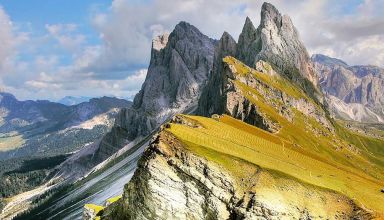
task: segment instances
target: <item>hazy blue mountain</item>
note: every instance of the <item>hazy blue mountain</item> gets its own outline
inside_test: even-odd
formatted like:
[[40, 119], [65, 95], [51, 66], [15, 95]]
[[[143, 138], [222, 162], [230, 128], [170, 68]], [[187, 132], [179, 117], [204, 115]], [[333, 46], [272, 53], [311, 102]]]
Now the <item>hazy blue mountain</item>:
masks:
[[[67, 153], [77, 149], [77, 145], [85, 144], [81, 142], [77, 144], [65, 144], [61, 142], [55, 136], [55, 141], [49, 142], [50, 137], [59, 135], [61, 137], [70, 137], [70, 131], [76, 130], [76, 133], [82, 132], [91, 133], [94, 139], [96, 133], [100, 135], [104, 133], [109, 124], [113, 124], [114, 116], [120, 108], [129, 107], [131, 102], [121, 99], [108, 97], [94, 98], [76, 105], [68, 106], [58, 103], [43, 100], [33, 101], [18, 101], [12, 94], [6, 93], [0, 93], [0, 130], [1, 136], [0, 155], [0, 159], [10, 158], [19, 156], [30, 155], [39, 155]], [[88, 135], [81, 136], [86, 140]], [[100, 131], [94, 133], [98, 128]], [[73, 142], [73, 140], [68, 140], [68, 142]]]
[[0, 202], [2, 197], [7, 197], [31, 189], [45, 181], [53, 168], [65, 160], [69, 155], [81, 149], [88, 144], [101, 138], [104, 134], [108, 132], [114, 123], [114, 119], [120, 108], [125, 108], [131, 106], [131, 102], [126, 100], [108, 97], [93, 98], [86, 102], [69, 106], [59, 103], [41, 100], [35, 101], [19, 101], [12, 94], [6, 93], [0, 93]]
[[92, 97], [80, 96], [77, 97], [73, 96], [66, 96], [57, 101], [59, 103], [69, 106], [79, 104], [83, 102], [85, 102], [89, 101]]

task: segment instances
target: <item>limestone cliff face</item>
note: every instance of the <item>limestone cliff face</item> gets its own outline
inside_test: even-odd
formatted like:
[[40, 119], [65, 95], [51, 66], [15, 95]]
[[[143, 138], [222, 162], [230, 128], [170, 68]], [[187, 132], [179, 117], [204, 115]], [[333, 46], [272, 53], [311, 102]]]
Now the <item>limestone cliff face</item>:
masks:
[[228, 219], [231, 214], [227, 206], [234, 194], [233, 182], [230, 176], [203, 158], [198, 157], [185, 151], [181, 143], [171, 134], [166, 132], [163, 132], [156, 137], [139, 162], [138, 169], [129, 184], [126, 185], [124, 194], [121, 202], [110, 209], [106, 209], [103, 216], [107, 219], [203, 219], [207, 218]]
[[215, 41], [202, 34], [197, 28], [185, 22], [181, 22], [176, 26], [174, 31], [169, 35], [161, 36], [154, 40], [152, 50], [150, 63], [146, 79], [140, 91], [135, 97], [132, 108], [122, 110], [116, 120], [116, 126], [121, 128], [127, 131], [128, 140], [132, 140], [137, 137], [147, 135], [156, 128], [170, 116], [177, 112], [181, 112], [195, 105], [201, 89], [204, 85], [212, 68], [214, 48]]
[[[304, 186], [299, 183], [292, 181], [289, 187], [277, 185], [268, 191], [274, 195], [282, 193], [294, 194], [303, 190], [307, 196], [301, 201], [294, 200], [290, 202], [275, 204], [274, 199], [266, 199], [254, 189], [263, 189], [263, 178], [270, 175], [260, 168], [249, 178], [255, 180], [253, 187], [245, 192], [241, 189], [232, 174], [220, 165], [189, 152], [185, 147], [173, 134], [167, 131], [162, 131], [153, 140], [150, 146], [145, 152], [131, 181], [126, 185], [122, 199], [105, 209], [101, 219], [311, 219], [315, 218], [344, 219], [355, 218], [364, 219], [366, 214], [345, 197], [332, 192], [321, 191], [311, 186]], [[326, 203], [333, 203], [337, 201], [339, 210], [328, 207]], [[302, 206], [306, 203], [320, 204], [314, 208]]]
[[[274, 87], [250, 74], [244, 75], [240, 73], [243, 71], [251, 73], [253, 70], [235, 59], [231, 57], [227, 57], [222, 61], [220, 74], [221, 80], [219, 85], [220, 89], [220, 94], [207, 90], [207, 95], [202, 97], [200, 103], [210, 103], [207, 108], [203, 105], [199, 106], [199, 110], [203, 115], [208, 116], [214, 113], [220, 114], [224, 113], [241, 120], [247, 123], [271, 132], [278, 132], [281, 126], [271, 118], [266, 112], [260, 111], [260, 106], [251, 101], [253, 99], [258, 100], [259, 98], [250, 92], [246, 93], [238, 82], [239, 82], [253, 89], [262, 95], [265, 104], [276, 110], [279, 115], [292, 122], [294, 117], [294, 109], [309, 117], [313, 118], [329, 130], [333, 130], [332, 126], [329, 122], [324, 111], [313, 103], [307, 99], [294, 97], [283, 90]], [[260, 73], [272, 78], [279, 79], [280, 77], [269, 64], [263, 61], [258, 61], [255, 66]], [[210, 106], [219, 106], [215, 110]]]
[[201, 115], [206, 116], [210, 116], [213, 114], [220, 114], [224, 113], [225, 105], [226, 100], [224, 95], [226, 90], [227, 78], [226, 74], [224, 70], [223, 62], [223, 58], [227, 56], [235, 56], [237, 49], [237, 44], [235, 40], [225, 31], [215, 49], [214, 58], [213, 70], [208, 80], [207, 86], [205, 87], [199, 100], [199, 104], [197, 112]]
[[154, 39], [152, 44], [151, 59], [146, 78], [139, 93], [134, 98], [133, 106], [129, 108], [122, 108], [115, 120], [115, 124], [111, 131], [103, 137], [97, 150], [93, 156], [93, 160], [100, 162], [102, 161], [128, 143], [138, 137], [144, 137], [148, 135], [161, 125], [163, 122], [176, 113], [183, 112], [196, 106], [202, 89], [208, 78], [213, 65], [213, 58], [215, 41], [204, 35], [195, 27], [185, 22], [180, 22], [171, 34], [165, 34]]
[[281, 15], [279, 11], [272, 5], [268, 3], [263, 3], [261, 11], [261, 24], [256, 29], [249, 18], [246, 19], [242, 32], [239, 38], [238, 45], [237, 58], [247, 64], [248, 66], [253, 67], [258, 60], [264, 60], [275, 66], [285, 75], [291, 79], [299, 82], [301, 79], [297, 77], [301, 76], [310, 81], [316, 87], [318, 83], [318, 78], [310, 58], [306, 49], [299, 37], [298, 32], [294, 26], [289, 16], [285, 15]]

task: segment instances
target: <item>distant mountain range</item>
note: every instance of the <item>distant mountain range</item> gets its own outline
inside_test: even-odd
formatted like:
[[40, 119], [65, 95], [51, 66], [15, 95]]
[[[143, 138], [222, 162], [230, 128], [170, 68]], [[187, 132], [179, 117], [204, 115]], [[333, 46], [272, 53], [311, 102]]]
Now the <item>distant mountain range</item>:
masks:
[[[114, 117], [119, 109], [130, 106], [131, 102], [122, 99], [106, 97], [98, 98], [93, 98], [86, 102], [70, 106], [48, 101], [18, 101], [12, 94], [6, 93], [0, 93], [0, 128], [1, 136], [0, 159], [13, 158], [26, 155], [30, 156], [35, 155], [39, 156], [48, 155], [54, 155], [68, 153], [78, 149], [80, 145], [93, 141], [95, 136], [100, 136], [113, 123]], [[79, 135], [78, 131], [88, 133], [82, 137], [89, 140], [85, 142], [76, 140], [76, 145], [69, 134], [73, 133]], [[91, 133], [92, 138], [88, 137]]]
[[384, 122], [384, 95], [383, 91], [384, 85], [384, 69], [376, 66], [361, 66], [363, 65], [350, 66], [345, 62], [339, 59], [332, 58], [321, 54], [312, 55], [312, 60], [319, 74], [319, 79], [321, 88], [325, 94], [329, 103], [331, 110], [338, 116], [344, 119], [357, 121], [361, 122], [382, 123]]
[[[106, 97], [97, 98], [93, 98], [86, 102], [69, 106], [63, 104], [47, 101], [19, 101], [12, 94], [6, 93], [0, 93], [0, 180], [0, 195], [7, 196], [30, 188], [28, 182], [36, 184], [41, 182], [49, 173], [50, 169], [62, 162], [67, 156], [100, 138], [110, 129], [114, 122], [114, 119], [120, 108], [129, 107], [132, 103], [122, 99]], [[31, 166], [26, 166], [27, 163], [36, 164]]]
[[73, 105], [80, 104], [80, 103], [89, 101], [92, 97], [78, 96], [80, 97], [70, 96], [66, 96], [61, 99], [57, 101], [59, 103], [70, 106]]

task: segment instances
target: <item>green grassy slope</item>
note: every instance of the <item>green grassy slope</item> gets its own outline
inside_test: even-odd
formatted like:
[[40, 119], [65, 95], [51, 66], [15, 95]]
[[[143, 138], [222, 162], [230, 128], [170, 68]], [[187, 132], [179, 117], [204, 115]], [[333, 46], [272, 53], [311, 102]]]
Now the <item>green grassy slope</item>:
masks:
[[329, 163], [321, 157], [314, 156], [309, 152], [301, 148], [295, 147], [285, 140], [276, 135], [270, 134], [264, 131], [227, 116], [223, 116], [218, 120], [196, 116], [183, 116], [198, 122], [201, 126], [200, 128], [192, 127], [180, 124], [172, 124], [167, 130], [173, 134], [186, 145], [189, 150], [223, 166], [235, 176], [240, 187], [245, 191], [255, 186], [253, 180], [243, 181], [248, 177], [252, 175], [257, 170], [256, 166], [259, 166], [279, 176], [283, 179], [295, 179], [303, 183], [307, 183], [325, 189], [333, 190], [349, 197], [358, 205], [370, 211], [384, 213], [384, 207], [382, 204], [384, 194], [380, 192], [382, 186], [382, 182], [363, 172], [358, 169], [352, 168], [340, 163]]
[[[341, 164], [358, 169], [363, 172], [367, 173], [377, 180], [382, 182], [384, 178], [384, 140], [370, 137], [350, 131], [334, 120], [329, 118], [328, 119], [335, 129], [335, 131], [331, 131], [327, 129], [314, 119], [305, 115], [292, 107], [294, 114], [292, 122], [288, 120], [279, 113], [276, 108], [268, 104], [262, 93], [258, 90], [247, 85], [243, 82], [239, 80], [233, 81], [241, 90], [244, 96], [258, 107], [260, 111], [265, 113], [269, 119], [280, 124], [281, 130], [276, 134], [285, 140], [289, 146], [293, 145], [302, 149], [302, 152], [311, 156], [331, 164]], [[224, 62], [229, 65], [233, 65], [237, 71], [236, 73], [241, 76], [247, 76], [260, 81], [271, 88], [278, 90], [296, 99], [304, 99], [313, 104], [322, 112], [322, 107], [317, 104], [311, 99], [301, 90], [288, 81], [276, 75], [271, 75], [255, 71], [234, 58], [230, 57], [225, 57]], [[274, 104], [277, 106], [281, 105], [280, 100], [276, 100]]]
[[[276, 176], [288, 176], [302, 183], [307, 183], [320, 188], [338, 192], [348, 197], [368, 212], [384, 213], [384, 193], [380, 192], [384, 185], [384, 140], [380, 138], [374, 138], [348, 129], [341, 123], [329, 117], [322, 106], [316, 101], [311, 98], [301, 89], [277, 74], [271, 74], [259, 72], [249, 67], [232, 57], [227, 57], [222, 60], [236, 76], [231, 79], [237, 91], [257, 107], [259, 112], [271, 121], [278, 124], [280, 128], [277, 133], [272, 134], [227, 116], [220, 117], [218, 120], [194, 116], [184, 116], [202, 125], [200, 129], [174, 123], [169, 130], [192, 151], [224, 166], [238, 178], [240, 184], [244, 191], [255, 185], [255, 181], [248, 178], [257, 171], [256, 165], [268, 170]], [[294, 107], [288, 107], [292, 118], [285, 117], [280, 111], [282, 106], [287, 107], [280, 98], [272, 99], [265, 94], [278, 91], [295, 100], [303, 100], [313, 106], [332, 128], [327, 127], [312, 115], [307, 114]], [[271, 66], [266, 66], [267, 72], [270, 72]], [[288, 178], [282, 177], [284, 181]]]

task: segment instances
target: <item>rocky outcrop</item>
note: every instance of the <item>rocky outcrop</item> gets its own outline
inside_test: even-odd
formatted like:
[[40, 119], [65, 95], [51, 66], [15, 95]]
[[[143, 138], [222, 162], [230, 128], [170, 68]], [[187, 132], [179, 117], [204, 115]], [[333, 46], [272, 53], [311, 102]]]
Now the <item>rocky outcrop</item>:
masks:
[[175, 114], [194, 109], [197, 104], [198, 99], [209, 75], [212, 70], [214, 49], [215, 41], [204, 35], [195, 27], [185, 22], [180, 22], [175, 28], [171, 34], [166, 34], [157, 37], [152, 41], [151, 59], [146, 78], [139, 93], [135, 96], [132, 107], [121, 109], [115, 120], [114, 126], [110, 132], [103, 137], [96, 151], [92, 156], [92, 164], [96, 165], [121, 148], [137, 138], [141, 138], [150, 134], [162, 124], [166, 120]]
[[353, 121], [355, 121], [367, 123], [384, 123], [384, 118], [378, 114], [374, 112], [369, 108], [362, 104], [358, 103], [347, 103], [340, 99], [336, 97], [331, 95], [327, 95], [326, 101], [327, 101], [330, 110], [334, 115], [335, 117]]
[[117, 115], [113, 126], [110, 131], [99, 140], [97, 140], [86, 149], [77, 153], [62, 165], [60, 171], [55, 175], [66, 179], [75, 180], [87, 174], [89, 170], [109, 157], [121, 149], [129, 145], [133, 146], [143, 138], [149, 135], [157, 129], [165, 121], [177, 113], [188, 111], [192, 111], [196, 108], [198, 99], [201, 93], [202, 87], [204, 87], [212, 69], [213, 58], [215, 41], [202, 34], [197, 28], [185, 22], [180, 22], [171, 34], [166, 34], [157, 37], [152, 41], [151, 59], [146, 78], [139, 93], [135, 96], [132, 107], [126, 108], [122, 108]]
[[310, 58], [306, 49], [302, 42], [300, 41], [298, 32], [294, 26], [289, 16], [285, 15], [281, 15], [279, 11], [272, 5], [268, 3], [263, 3], [261, 11], [261, 23], [256, 29], [249, 18], [246, 19], [242, 32], [239, 38], [238, 45], [237, 58], [249, 66], [253, 68], [257, 61], [262, 60], [266, 61], [275, 66], [281, 73], [305, 88], [311, 85], [303, 84], [302, 80], [309, 80], [314, 86], [316, 89], [318, 82], [318, 78]]
[[198, 157], [183, 150], [183, 146], [169, 133], [165, 132], [156, 137], [139, 162], [138, 169], [130, 183], [126, 185], [122, 200], [118, 207], [111, 210], [106, 209], [102, 218], [111, 219], [202, 219], [209, 218], [228, 219], [231, 214], [227, 207], [234, 193], [233, 182], [228, 174], [222, 171], [217, 167], [211, 165], [209, 161]]
[[[342, 118], [362, 121], [374, 119], [374, 121], [379, 122], [384, 118], [384, 97], [382, 91], [384, 87], [384, 69], [373, 66], [351, 66], [340, 60], [322, 55], [318, 54], [313, 56], [312, 58], [316, 68], [320, 74], [320, 85], [325, 94], [329, 97], [328, 100], [335, 114], [341, 116]], [[345, 114], [344, 105], [350, 105], [349, 108], [356, 109], [350, 114]], [[335, 98], [336, 98], [346, 103], [344, 104], [336, 101]]]
[[[228, 74], [223, 63], [223, 58], [227, 56], [231, 56], [243, 62], [250, 67], [266, 72], [271, 75], [279, 74], [301, 88], [313, 99], [317, 102], [322, 102], [322, 95], [317, 88], [317, 76], [310, 58], [304, 46], [301, 42], [298, 34], [289, 17], [285, 15], [281, 15], [275, 7], [268, 3], [264, 3], [261, 12], [261, 23], [256, 29], [251, 20], [247, 17], [242, 31], [239, 37], [238, 44], [228, 33], [224, 33], [216, 47], [214, 56], [213, 71], [199, 101], [198, 114], [207, 116], [226, 113], [243, 120], [249, 123], [271, 131], [277, 131], [278, 126], [269, 121], [264, 116], [257, 114], [258, 107], [245, 100], [241, 100], [245, 97], [235, 92], [235, 86], [227, 84], [232, 74]], [[264, 67], [266, 65], [270, 67], [268, 70]]]
[[227, 81], [227, 76], [224, 70], [223, 62], [223, 58], [227, 56], [235, 56], [237, 49], [237, 45], [235, 40], [226, 32], [224, 32], [215, 49], [214, 58], [213, 70], [210, 76], [206, 87], [205, 87], [199, 100], [199, 104], [197, 112], [200, 115], [206, 116], [210, 116], [213, 114], [220, 114], [225, 113], [225, 106], [226, 104], [225, 93]]
[[97, 218], [97, 216], [100, 216], [102, 212], [103, 207], [91, 204], [86, 204], [84, 207], [83, 216], [82, 214], [82, 219], [93, 220]]
[[[125, 187], [122, 199], [111, 206], [106, 207], [103, 212], [102, 219], [311, 219], [315, 218], [346, 219], [351, 218], [366, 219], [370, 216], [345, 197], [331, 192], [321, 191], [323, 196], [317, 198], [318, 189], [310, 186], [305, 187], [308, 202], [313, 203], [324, 204], [323, 208], [319, 205], [316, 210], [295, 204], [279, 203], [278, 208], [273, 200], [265, 200], [255, 191], [251, 189], [242, 191], [232, 174], [220, 165], [192, 153], [171, 133], [167, 131], [162, 131], [155, 137], [139, 162], [138, 168], [132, 179]], [[292, 183], [289, 187], [283, 186], [276, 186], [273, 193], [279, 194], [279, 188], [286, 193], [290, 191], [294, 194], [299, 188], [303, 188], [302, 184]], [[327, 202], [337, 202], [341, 208], [344, 203], [347, 211], [339, 210], [333, 210], [326, 205]], [[262, 169], [258, 168], [252, 179], [256, 180], [261, 178]], [[252, 188], [258, 187], [261, 182], [255, 181]]]
[[[251, 91], [246, 92], [240, 84], [243, 84], [250, 88], [255, 90], [263, 99], [264, 104], [272, 107], [283, 117], [288, 121], [293, 122], [294, 114], [292, 108], [309, 117], [314, 119], [329, 130], [333, 130], [332, 126], [329, 122], [324, 111], [318, 106], [307, 98], [302, 98], [294, 97], [283, 90], [279, 89], [256, 77], [252, 73], [253, 70], [235, 59], [231, 57], [225, 57], [222, 63], [221, 76], [220, 94], [215, 94], [214, 92], [206, 91], [210, 95], [202, 96], [201, 100], [204, 100], [211, 95], [219, 95], [204, 102], [209, 103], [214, 106], [219, 106], [223, 109], [218, 108], [214, 112], [209, 104], [207, 109], [204, 105], [199, 106], [199, 112], [211, 114], [216, 113], [220, 114], [224, 113], [241, 120], [247, 123], [271, 132], [277, 132], [281, 126], [278, 122], [271, 120], [271, 117], [265, 112], [261, 111], [259, 106], [252, 99], [257, 100], [261, 99]], [[276, 78], [273, 80], [279, 80], [279, 77], [269, 64], [263, 61], [259, 61], [256, 65], [260, 74], [266, 74], [266, 78]], [[285, 86], [294, 86], [288, 84]]]

